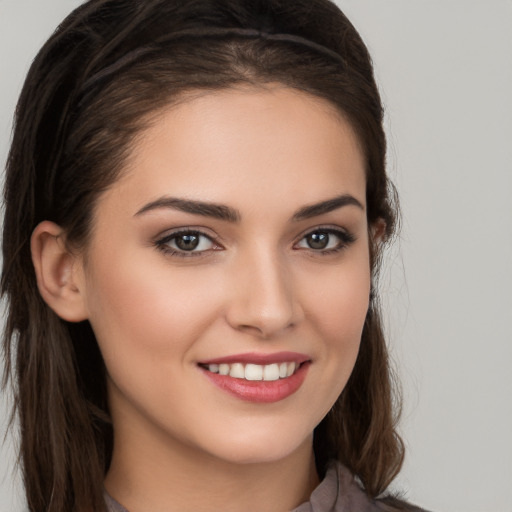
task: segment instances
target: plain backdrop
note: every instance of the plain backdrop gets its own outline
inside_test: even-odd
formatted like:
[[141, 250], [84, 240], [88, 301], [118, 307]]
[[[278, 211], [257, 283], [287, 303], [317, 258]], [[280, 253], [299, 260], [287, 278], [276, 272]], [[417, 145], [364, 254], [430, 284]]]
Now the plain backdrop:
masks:
[[[373, 56], [387, 114], [386, 124], [389, 140], [388, 169], [400, 192], [403, 220], [401, 238], [390, 253], [382, 282], [390, 347], [399, 368], [404, 390], [403, 434], [408, 450], [404, 470], [395, 485], [413, 501], [437, 512], [512, 512], [510, 493], [512, 489], [512, 87], [512, 0], [337, 0], [364, 38]], [[0, 0], [0, 159], [3, 168], [9, 143], [12, 115], [25, 74], [32, 58], [60, 20], [81, 2], [74, 0]], [[25, 511], [19, 475], [14, 472], [13, 436], [9, 434], [0, 452], [0, 512]], [[7, 412], [5, 397], [0, 405], [0, 435], [5, 434]]]

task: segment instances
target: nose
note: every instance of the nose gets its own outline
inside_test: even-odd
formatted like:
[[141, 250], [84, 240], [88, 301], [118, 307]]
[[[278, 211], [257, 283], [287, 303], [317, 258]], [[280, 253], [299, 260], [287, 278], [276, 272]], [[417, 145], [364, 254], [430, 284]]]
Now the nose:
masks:
[[230, 284], [232, 293], [227, 313], [227, 321], [234, 329], [252, 334], [261, 338], [268, 338], [275, 336], [299, 323], [303, 316], [302, 309], [295, 290], [297, 284], [293, 278], [291, 271], [278, 255], [271, 252], [261, 250], [250, 257], [241, 258], [231, 272]]

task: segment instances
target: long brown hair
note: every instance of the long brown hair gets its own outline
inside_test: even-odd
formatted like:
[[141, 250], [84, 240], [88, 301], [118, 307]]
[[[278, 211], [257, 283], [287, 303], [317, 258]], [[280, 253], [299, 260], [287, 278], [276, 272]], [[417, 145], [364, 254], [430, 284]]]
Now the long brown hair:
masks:
[[[29, 246], [32, 230], [43, 220], [52, 220], [65, 230], [68, 243], [75, 247], [85, 247], [91, 230], [95, 201], [118, 178], [133, 141], [158, 109], [177, 101], [185, 91], [216, 90], [245, 83], [258, 84], [277, 82], [328, 100], [348, 119], [360, 140], [366, 159], [368, 225], [384, 220], [388, 239], [394, 234], [396, 209], [385, 167], [386, 142], [382, 125], [383, 111], [368, 51], [356, 30], [340, 10], [328, 0], [90, 0], [74, 11], [59, 27], [38, 54], [28, 74], [16, 110], [14, 134], [7, 165], [3, 251], [2, 292], [8, 304], [4, 343], [5, 383], [12, 381], [21, 430], [21, 458], [29, 510], [55, 512], [103, 510], [103, 479], [110, 462], [113, 436], [107, 403], [104, 364], [89, 322], [69, 323], [59, 318], [44, 302], [38, 292]], [[377, 281], [381, 247], [371, 246], [373, 291], [357, 361], [349, 382], [332, 409], [315, 430], [314, 445], [318, 473], [323, 475], [331, 458], [340, 460], [360, 479], [366, 492], [374, 498], [383, 492], [401, 468], [404, 447], [395, 430], [397, 416], [390, 367], [379, 314]]]

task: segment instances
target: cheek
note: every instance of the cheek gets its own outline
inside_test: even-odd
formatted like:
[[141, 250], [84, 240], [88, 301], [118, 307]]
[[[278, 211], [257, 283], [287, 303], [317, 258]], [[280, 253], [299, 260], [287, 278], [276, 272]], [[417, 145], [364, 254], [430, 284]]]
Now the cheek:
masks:
[[121, 257], [102, 261], [96, 257], [95, 267], [90, 269], [87, 286], [88, 293], [87, 300], [90, 321], [106, 360], [123, 358], [128, 363], [129, 357], [151, 360], [166, 361], [166, 358], [179, 362], [187, 357], [189, 348], [207, 325], [216, 319], [218, 301], [212, 293], [204, 293], [205, 289], [218, 289], [215, 282], [216, 276], [206, 276], [204, 272], [170, 271], [170, 267], [163, 265], [151, 265], [135, 256], [123, 260]]
[[341, 276], [339, 280], [331, 280], [330, 285], [323, 295], [323, 300], [324, 308], [319, 314], [324, 318], [322, 322], [328, 339], [338, 342], [340, 339], [352, 343], [359, 341], [361, 334], [369, 303], [370, 284], [369, 274], [365, 272], [361, 272], [359, 276], [355, 272], [350, 274]]
[[370, 275], [367, 252], [363, 250], [346, 259], [338, 268], [325, 269], [325, 276], [321, 272], [316, 275], [316, 283], [322, 283], [321, 287], [313, 287], [308, 303], [310, 307], [307, 313], [316, 332], [322, 341], [318, 356], [321, 363], [317, 368], [322, 374], [318, 376], [319, 386], [317, 390], [320, 396], [325, 397], [320, 415], [326, 414], [344, 388], [352, 372], [359, 350], [362, 332], [369, 305]]
[[[195, 370], [195, 365], [190, 364], [197, 352], [198, 341], [217, 318], [220, 300], [219, 293], [204, 293], [208, 289], [219, 290], [217, 275], [198, 269], [194, 272], [173, 268], [166, 264], [149, 264], [133, 252], [131, 258], [123, 260], [121, 256], [107, 260], [95, 259], [96, 266], [89, 272], [88, 297], [90, 321], [99, 345], [110, 379], [110, 397], [118, 404], [141, 411], [157, 423], [174, 424], [167, 412], [159, 419], [155, 412], [159, 410], [173, 410], [168, 404], [181, 404], [190, 390], [183, 385]], [[185, 404], [190, 409], [190, 399]], [[187, 377], [182, 379], [173, 376]]]
[[358, 353], [363, 329], [369, 303], [369, 285], [354, 287], [352, 293], [348, 293], [349, 284], [345, 279], [342, 290], [333, 290], [331, 294], [326, 294], [326, 306], [324, 311], [320, 313], [321, 317], [321, 331], [325, 344], [325, 350], [330, 360], [330, 366], [333, 372], [338, 374], [343, 386], [351, 373]]
[[310, 315], [316, 319], [316, 325], [324, 334], [324, 339], [339, 343], [345, 340], [353, 344], [354, 340], [359, 341], [367, 311], [369, 303], [370, 285], [370, 272], [368, 258], [368, 251], [362, 243], [357, 251], [350, 253], [338, 266], [317, 269], [315, 275], [306, 285], [309, 290], [308, 304], [310, 309]]

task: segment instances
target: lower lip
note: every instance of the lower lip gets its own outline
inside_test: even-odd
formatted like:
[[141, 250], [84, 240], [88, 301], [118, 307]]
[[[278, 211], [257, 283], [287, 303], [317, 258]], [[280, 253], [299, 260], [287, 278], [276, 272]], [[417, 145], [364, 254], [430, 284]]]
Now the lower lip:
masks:
[[219, 388], [236, 397], [244, 401], [262, 403], [271, 403], [280, 401], [294, 394], [300, 387], [304, 381], [311, 362], [304, 362], [292, 376], [286, 378], [273, 381], [250, 381], [243, 379], [234, 378], [229, 376], [211, 372], [203, 368], [200, 368], [208, 379]]

